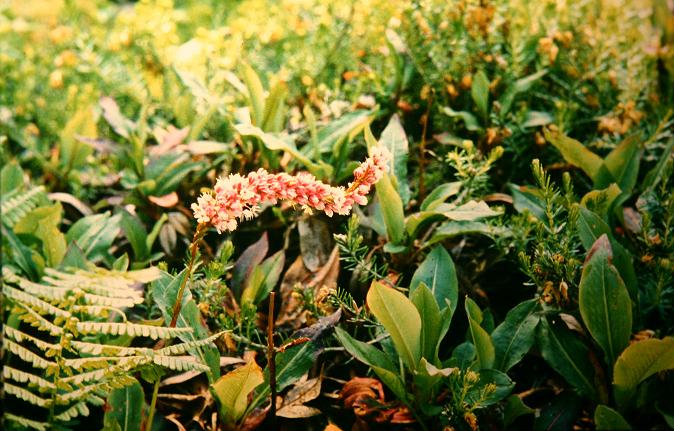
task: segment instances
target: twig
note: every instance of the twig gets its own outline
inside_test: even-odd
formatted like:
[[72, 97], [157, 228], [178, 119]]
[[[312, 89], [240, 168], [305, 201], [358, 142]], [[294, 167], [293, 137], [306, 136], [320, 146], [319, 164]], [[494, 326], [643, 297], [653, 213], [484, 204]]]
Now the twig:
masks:
[[276, 398], [277, 394], [276, 381], [276, 371], [274, 337], [274, 320], [275, 292], [271, 292], [269, 302], [268, 322], [267, 325], [268, 329], [267, 340], [267, 350], [269, 374], [269, 381], [271, 396], [270, 415], [271, 427], [272, 431], [277, 429], [276, 418]]

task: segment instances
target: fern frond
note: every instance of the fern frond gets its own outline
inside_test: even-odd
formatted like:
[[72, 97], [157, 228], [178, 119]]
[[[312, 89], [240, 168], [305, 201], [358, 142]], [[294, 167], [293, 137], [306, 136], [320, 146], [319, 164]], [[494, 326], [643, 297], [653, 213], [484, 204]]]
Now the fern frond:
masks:
[[3, 348], [16, 355], [21, 359], [26, 362], [31, 363], [35, 367], [43, 369], [47, 369], [51, 367], [58, 367], [57, 363], [50, 361], [45, 359], [33, 352], [9, 339], [5, 339]]
[[76, 370], [107, 369], [111, 367], [110, 362], [116, 362], [120, 367], [125, 366], [133, 367], [145, 364], [151, 362], [151, 356], [133, 356], [119, 357], [113, 356], [101, 357], [95, 356], [93, 357], [66, 359], [65, 358], [63, 364], [67, 367], [72, 368]]
[[57, 271], [53, 269], [45, 269], [45, 276], [42, 281], [58, 287], [78, 288], [84, 291], [98, 295], [119, 298], [124, 298], [132, 300], [136, 305], [143, 301], [142, 291], [131, 288], [136, 281], [123, 276], [123, 273], [98, 269], [94, 272], [80, 270], [73, 274]]
[[155, 355], [152, 359], [155, 364], [177, 371], [199, 371], [206, 372], [210, 369], [208, 366], [202, 363], [192, 356], [169, 356]]
[[94, 355], [129, 356], [143, 354], [148, 354], [153, 350], [149, 348], [137, 347], [127, 347], [86, 342], [76, 341], [71, 342], [71, 346], [81, 353]]
[[223, 335], [226, 331], [223, 331], [201, 340], [191, 341], [173, 345], [156, 350], [155, 353], [157, 355], [176, 355], [184, 353], [189, 350], [205, 346], [211, 343]]
[[111, 335], [128, 335], [132, 337], [139, 336], [148, 337], [154, 339], [167, 339], [176, 337], [183, 334], [192, 332], [192, 328], [177, 328], [161, 327], [149, 325], [138, 324], [127, 322], [122, 323], [114, 322], [104, 322], [84, 321], [77, 323], [77, 330], [84, 334], [93, 333]]
[[18, 383], [29, 383], [35, 385], [41, 389], [57, 389], [55, 384], [43, 378], [27, 372], [8, 366], [3, 366], [3, 376], [6, 380], [9, 379], [14, 381]]
[[0, 212], [3, 216], [3, 223], [7, 226], [11, 228], [22, 218], [32, 210], [38, 206], [39, 202], [44, 196], [45, 189], [42, 185], [31, 189], [25, 192], [17, 193], [12, 193], [5, 199], [3, 199], [0, 205]]
[[33, 429], [39, 431], [48, 431], [46, 430], [51, 427], [48, 423], [36, 421], [22, 417], [14, 415], [10, 413], [5, 413], [4, 415], [5, 419], [16, 423], [25, 427]]
[[55, 420], [65, 422], [79, 416], [89, 416], [90, 412], [85, 402], [79, 402], [54, 417]]
[[56, 325], [38, 313], [28, 306], [22, 303], [17, 303], [17, 306], [26, 311], [18, 317], [23, 321], [40, 330], [49, 332], [50, 335], [55, 336], [61, 335], [64, 329]]
[[9, 337], [18, 343], [22, 343], [25, 339], [29, 341], [42, 351], [46, 352], [51, 351], [57, 351], [61, 350], [61, 346], [56, 344], [49, 343], [27, 334], [21, 331], [6, 325], [3, 328], [5, 337]]
[[23, 388], [13, 385], [9, 383], [5, 382], [4, 385], [4, 391], [6, 394], [10, 394], [31, 404], [36, 405], [40, 407], [49, 407], [51, 404], [51, 400], [42, 398]]
[[35, 310], [44, 314], [50, 314], [56, 316], [67, 318], [71, 316], [70, 312], [61, 309], [32, 295], [9, 286], [5, 286], [3, 292], [7, 298], [11, 299], [26, 305], [30, 305]]

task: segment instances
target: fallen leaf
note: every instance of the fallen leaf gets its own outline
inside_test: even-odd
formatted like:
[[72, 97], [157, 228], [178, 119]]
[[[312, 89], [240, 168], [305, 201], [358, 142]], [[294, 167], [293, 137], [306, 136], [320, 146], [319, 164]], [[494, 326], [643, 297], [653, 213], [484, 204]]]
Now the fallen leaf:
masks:
[[321, 414], [321, 411], [315, 408], [303, 405], [306, 403], [315, 399], [320, 395], [321, 385], [321, 378], [319, 377], [298, 382], [286, 395], [283, 399], [283, 403], [281, 407], [277, 412], [278, 416], [289, 418], [305, 418]]
[[148, 200], [156, 205], [161, 207], [168, 208], [174, 206], [178, 203], [179, 199], [177, 194], [175, 191], [168, 194], [159, 197], [155, 196], [148, 196]]

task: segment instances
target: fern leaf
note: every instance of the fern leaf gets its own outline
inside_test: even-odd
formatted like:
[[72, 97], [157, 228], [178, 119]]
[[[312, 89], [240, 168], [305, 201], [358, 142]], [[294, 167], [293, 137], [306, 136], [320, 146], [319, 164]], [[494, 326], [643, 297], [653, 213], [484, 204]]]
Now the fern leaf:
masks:
[[5, 286], [3, 293], [9, 298], [25, 305], [29, 305], [34, 309], [42, 313], [46, 313], [57, 316], [67, 318], [71, 317], [71, 313], [61, 309], [53, 305], [34, 296], [9, 286]]
[[41, 340], [9, 326], [5, 325], [3, 329], [5, 337], [9, 337], [18, 343], [22, 343], [25, 339], [29, 341], [42, 351], [46, 352], [53, 351], [57, 352], [61, 350], [61, 346], [56, 344], [49, 343]]
[[33, 429], [39, 431], [46, 431], [51, 427], [48, 423], [36, 421], [22, 417], [14, 415], [10, 413], [5, 413], [4, 418], [8, 420], [16, 423], [22, 426]]
[[19, 316], [21, 320], [42, 331], [47, 331], [50, 335], [55, 336], [61, 335], [63, 333], [63, 329], [42, 316], [38, 313], [28, 306], [22, 303], [16, 303], [20, 308], [26, 312]]
[[192, 356], [169, 356], [155, 355], [152, 359], [155, 364], [177, 371], [198, 371], [207, 372], [210, 368], [206, 365], [202, 363]]
[[177, 328], [161, 327], [149, 325], [138, 324], [127, 322], [122, 323], [112, 322], [104, 322], [85, 321], [77, 323], [77, 330], [84, 334], [92, 333], [112, 335], [128, 335], [132, 337], [142, 336], [154, 339], [166, 339], [173, 338], [181, 334], [192, 332], [192, 328]]
[[225, 333], [225, 331], [223, 331], [201, 340], [186, 342], [162, 348], [155, 351], [155, 354], [162, 355], [176, 355], [184, 353], [189, 350], [197, 348], [202, 347], [211, 343], [217, 339]]
[[10, 394], [31, 404], [36, 405], [40, 407], [49, 407], [51, 404], [51, 400], [42, 398], [34, 394], [28, 390], [22, 388], [6, 382], [4, 384], [4, 391], [6, 394]]
[[55, 420], [65, 422], [79, 416], [88, 416], [90, 412], [85, 402], [79, 402], [54, 417]]
[[38, 206], [39, 202], [44, 196], [44, 187], [40, 186], [31, 189], [26, 192], [18, 193], [13, 193], [6, 199], [4, 199], [0, 205], [0, 212], [3, 216], [3, 223], [7, 226], [11, 228], [22, 218], [32, 210]]
[[30, 363], [35, 367], [43, 369], [58, 367], [57, 363], [47, 360], [38, 355], [33, 352], [9, 339], [4, 339], [4, 349], [9, 351], [17, 356], [24, 361]]
[[87, 342], [74, 341], [70, 344], [81, 353], [95, 355], [132, 356], [130, 355], [148, 354], [153, 350], [149, 348], [135, 347], [128, 347], [93, 343]]
[[29, 383], [35, 385], [40, 389], [56, 389], [55, 384], [43, 378], [27, 372], [8, 366], [4, 366], [2, 373], [4, 378], [12, 380], [18, 383]]

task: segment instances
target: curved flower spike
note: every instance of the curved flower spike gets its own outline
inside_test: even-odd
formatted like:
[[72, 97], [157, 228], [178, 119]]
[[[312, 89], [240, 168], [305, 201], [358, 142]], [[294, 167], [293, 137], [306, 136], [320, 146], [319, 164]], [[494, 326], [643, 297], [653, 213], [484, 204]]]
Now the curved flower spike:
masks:
[[347, 188], [330, 186], [318, 180], [311, 174], [304, 172], [293, 175], [285, 173], [272, 174], [263, 169], [252, 172], [245, 176], [231, 174], [227, 177], [218, 179], [212, 192], [202, 194], [191, 207], [198, 222], [214, 226], [219, 232], [236, 230], [239, 221], [251, 219], [257, 216], [262, 203], [267, 202], [274, 204], [281, 199], [301, 206], [309, 212], [313, 209], [322, 211], [329, 216], [336, 214], [345, 215], [349, 214], [354, 204], [363, 205], [367, 203], [367, 195], [374, 184], [380, 180], [387, 169], [391, 155], [385, 147], [375, 147], [371, 154], [354, 172], [354, 179]]

